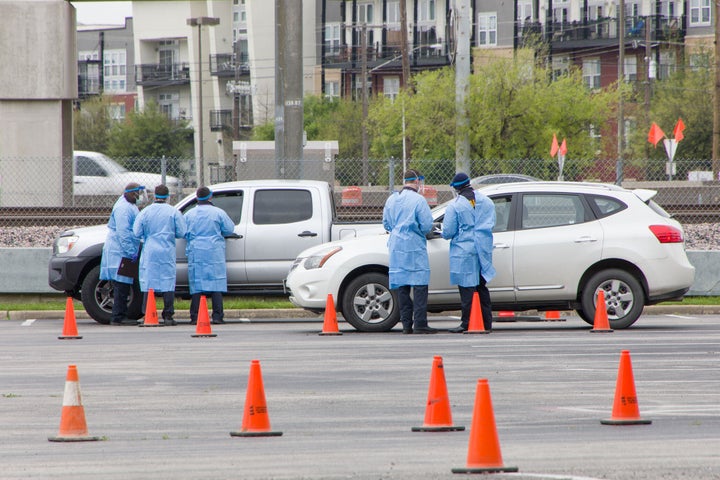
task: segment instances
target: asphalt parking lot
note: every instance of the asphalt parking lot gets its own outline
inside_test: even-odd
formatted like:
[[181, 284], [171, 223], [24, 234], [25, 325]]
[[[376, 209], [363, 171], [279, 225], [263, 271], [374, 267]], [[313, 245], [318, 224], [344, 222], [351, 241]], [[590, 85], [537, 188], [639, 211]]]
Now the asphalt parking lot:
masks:
[[[477, 380], [487, 378], [504, 465], [518, 467], [519, 474], [492, 474], [485, 478], [561, 479], [720, 479], [720, 317], [713, 315], [645, 314], [633, 328], [606, 334], [589, 335], [589, 326], [574, 316], [556, 321], [498, 322], [490, 335], [401, 335], [398, 330], [383, 334], [361, 334], [340, 323], [341, 336], [319, 336], [319, 319], [229, 317], [226, 325], [213, 326], [214, 338], [192, 338], [195, 327], [186, 324], [152, 329], [102, 326], [90, 320], [78, 319], [79, 340], [58, 340], [64, 320], [50, 315], [0, 322], [3, 334], [1, 412], [3, 478], [122, 478], [375, 479], [458, 478], [450, 469], [466, 466]], [[58, 433], [66, 372], [69, 364], [77, 365], [89, 433], [103, 438], [98, 442], [50, 443], [47, 438]], [[282, 437], [236, 438], [228, 434], [239, 429], [243, 418], [250, 362], [259, 359], [272, 429], [282, 431]], [[442, 356], [454, 424], [466, 426], [466, 431], [436, 433], [410, 432], [424, 421], [433, 356]], [[640, 413], [652, 424], [617, 427], [599, 423], [612, 413], [621, 350], [630, 351]], [[432, 317], [430, 325], [445, 329], [456, 325], [456, 317]]]

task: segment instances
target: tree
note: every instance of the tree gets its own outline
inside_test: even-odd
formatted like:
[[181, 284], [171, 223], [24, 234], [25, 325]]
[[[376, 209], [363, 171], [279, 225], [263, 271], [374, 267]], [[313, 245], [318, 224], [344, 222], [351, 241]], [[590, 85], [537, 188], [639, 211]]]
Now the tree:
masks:
[[109, 140], [110, 132], [113, 122], [109, 109], [110, 104], [108, 98], [104, 96], [98, 96], [83, 102], [79, 108], [73, 112], [74, 145], [74, 149], [79, 150], [94, 151], [103, 153], [107, 151]]
[[164, 156], [171, 161], [168, 166], [177, 168], [177, 159], [182, 158], [192, 157], [193, 151], [192, 132], [186, 121], [176, 122], [170, 119], [161, 111], [155, 102], [147, 103], [143, 111], [134, 111], [129, 114], [125, 122], [115, 124], [111, 131], [107, 154], [122, 161], [130, 158], [148, 160], [145, 165], [132, 164], [133, 169], [143, 169], [147, 171], [157, 170], [154, 161]]

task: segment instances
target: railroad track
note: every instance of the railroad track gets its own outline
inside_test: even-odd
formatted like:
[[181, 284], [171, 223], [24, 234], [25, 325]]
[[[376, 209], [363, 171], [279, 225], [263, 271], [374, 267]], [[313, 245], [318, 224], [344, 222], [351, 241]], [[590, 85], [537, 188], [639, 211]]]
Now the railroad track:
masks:
[[[86, 226], [106, 223], [111, 211], [111, 207], [0, 207], [0, 227], [19, 226]], [[681, 223], [713, 223], [720, 222], [720, 204], [714, 205], [666, 205], [662, 207]], [[381, 222], [383, 206], [362, 206], [354, 207], [340, 206], [335, 209], [339, 221], [368, 221]]]

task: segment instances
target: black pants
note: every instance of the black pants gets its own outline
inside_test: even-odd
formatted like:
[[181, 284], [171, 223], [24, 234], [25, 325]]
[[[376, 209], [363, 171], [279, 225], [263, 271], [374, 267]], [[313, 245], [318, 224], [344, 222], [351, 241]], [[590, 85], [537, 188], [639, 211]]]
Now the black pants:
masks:
[[[427, 316], [428, 285], [416, 285], [414, 286], [403, 286], [399, 287], [398, 297], [400, 313], [400, 319], [405, 329], [412, 328], [414, 323], [415, 328], [421, 328], [428, 327]], [[413, 297], [410, 297], [411, 287], [413, 291]]]
[[[161, 315], [161, 319], [172, 319], [175, 313], [174, 306], [174, 302], [175, 294], [173, 290], [169, 292], [155, 292], [155, 296], [161, 296], [163, 299], [163, 309]], [[144, 298], [142, 308], [142, 312], [144, 316], [146, 312], [147, 300], [148, 293], [144, 291]]]
[[469, 322], [473, 295], [476, 291], [478, 292], [483, 321], [484, 329], [488, 331], [492, 329], [492, 311], [490, 295], [485, 279], [481, 275], [480, 280], [480, 284], [475, 287], [464, 287], [458, 286], [461, 300], [461, 325], [467, 329]]
[[116, 322], [121, 322], [127, 318], [128, 300], [131, 290], [132, 284], [113, 281], [113, 299], [112, 316], [111, 321]]
[[201, 293], [196, 293], [191, 296], [190, 317], [192, 322], [197, 322], [200, 300], [201, 295], [210, 295], [212, 303], [212, 321], [222, 321], [224, 318], [223, 299], [222, 292], [205, 292]]

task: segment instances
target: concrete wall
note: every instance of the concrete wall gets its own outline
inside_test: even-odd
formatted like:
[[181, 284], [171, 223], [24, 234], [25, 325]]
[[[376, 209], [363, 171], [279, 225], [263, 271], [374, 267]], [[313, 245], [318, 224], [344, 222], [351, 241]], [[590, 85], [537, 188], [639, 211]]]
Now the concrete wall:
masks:
[[[48, 248], [0, 248], [0, 273], [0, 294], [29, 294], [60, 293], [48, 287], [48, 265], [52, 250]], [[688, 251], [689, 260], [696, 268], [695, 282], [687, 295], [696, 296], [720, 296], [720, 278], [717, 273], [720, 269], [720, 251]]]

